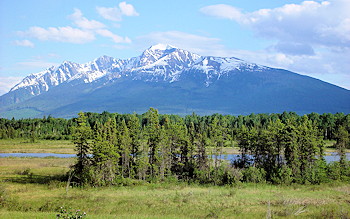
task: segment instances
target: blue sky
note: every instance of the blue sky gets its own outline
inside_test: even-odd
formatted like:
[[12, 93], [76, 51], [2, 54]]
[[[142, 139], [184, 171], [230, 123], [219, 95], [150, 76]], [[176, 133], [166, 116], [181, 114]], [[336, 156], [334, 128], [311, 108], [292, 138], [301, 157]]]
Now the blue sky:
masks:
[[248, 61], [273, 67], [282, 68], [317, 78], [350, 89], [350, 0], [316, 0], [310, 1], [288, 0], [249, 0], [245, 1], [231, 0], [179, 0], [175, 1], [161, 0], [142, 1], [138, 0], [123, 1], [109, 0], [88, 0], [82, 1], [60, 0], [0, 0], [0, 94], [4, 93], [28, 74], [38, 72], [67, 60], [81, 63], [85, 63], [103, 55], [119, 58], [128, 58], [140, 55], [142, 51], [154, 44], [165, 43], [203, 55], [207, 55], [237, 57]]

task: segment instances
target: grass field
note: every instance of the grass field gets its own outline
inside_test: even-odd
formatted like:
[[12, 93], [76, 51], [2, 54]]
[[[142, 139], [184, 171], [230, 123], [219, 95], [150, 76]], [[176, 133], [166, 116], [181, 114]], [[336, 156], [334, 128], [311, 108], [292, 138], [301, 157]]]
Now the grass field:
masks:
[[75, 158], [0, 158], [0, 178], [1, 182], [0, 189], [0, 218], [55, 218], [58, 207], [65, 206], [74, 210], [78, 209], [87, 212], [87, 218], [232, 218], [264, 218], [268, 216], [276, 218], [283, 217], [292, 218], [296, 217], [307, 218], [350, 218], [350, 184], [336, 183], [320, 185], [302, 185], [280, 186], [265, 184], [241, 184], [223, 187], [170, 182], [156, 183], [147, 183], [139, 182], [135, 185], [98, 188], [88, 188], [70, 187], [66, 188], [67, 183], [58, 179], [67, 172], [70, 166], [75, 162]]
[[29, 140], [23, 139], [1, 139], [0, 142], [0, 153], [48, 153], [71, 154], [75, 154], [74, 147], [72, 141], [66, 140], [38, 140], [34, 143], [30, 143]]
[[[289, 185], [251, 184], [243, 183], [232, 186], [223, 186], [201, 185], [173, 182], [149, 183], [134, 181], [127, 186], [118, 186], [98, 188], [85, 187], [85, 188], [67, 186], [67, 182], [63, 180], [70, 166], [75, 163], [75, 158], [0, 158], [0, 218], [55, 218], [59, 208], [63, 206], [73, 209], [87, 212], [87, 218], [283, 218], [350, 218], [350, 184], [335, 182], [330, 184], [314, 185]], [[74, 145], [69, 141], [56, 141], [40, 140], [35, 143], [29, 143], [24, 140], [0, 140], [0, 153], [18, 152], [25, 153], [74, 153]], [[234, 149], [226, 149], [226, 153], [233, 153], [238, 151]]]
[[[71, 140], [38, 140], [34, 143], [30, 143], [30, 141], [25, 139], [0, 139], [0, 153], [47, 153], [70, 154], [75, 154], [74, 146]], [[221, 152], [228, 154], [239, 154], [239, 147], [225, 147]], [[335, 141], [325, 141], [325, 152], [334, 152], [337, 150], [333, 146], [335, 143]], [[208, 154], [215, 149], [210, 147], [207, 150]], [[345, 150], [350, 154], [350, 149]], [[237, 142], [233, 142], [234, 145], [237, 146]]]

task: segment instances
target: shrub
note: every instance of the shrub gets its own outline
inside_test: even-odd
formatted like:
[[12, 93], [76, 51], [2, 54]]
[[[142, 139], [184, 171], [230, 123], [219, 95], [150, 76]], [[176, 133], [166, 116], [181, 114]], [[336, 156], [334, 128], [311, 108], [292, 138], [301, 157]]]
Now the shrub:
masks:
[[260, 168], [252, 167], [250, 167], [242, 171], [243, 175], [243, 181], [246, 182], [251, 182], [256, 183], [265, 182], [266, 180], [266, 171], [264, 169]]
[[319, 184], [323, 182], [328, 182], [329, 180], [327, 176], [327, 165], [325, 161], [323, 160], [318, 160], [316, 161], [306, 169], [304, 177], [305, 180], [304, 183]]
[[292, 183], [293, 182], [292, 169], [284, 165], [276, 171], [278, 172], [274, 174], [271, 179], [273, 183], [278, 184], [286, 184], [288, 185]]
[[332, 162], [327, 165], [327, 173], [328, 177], [332, 180], [340, 180], [341, 178], [341, 172], [340, 163], [338, 162]]
[[239, 169], [232, 167], [226, 166], [223, 170], [221, 176], [221, 180], [222, 184], [227, 184], [231, 185], [239, 183], [241, 180], [243, 175], [240, 169]]

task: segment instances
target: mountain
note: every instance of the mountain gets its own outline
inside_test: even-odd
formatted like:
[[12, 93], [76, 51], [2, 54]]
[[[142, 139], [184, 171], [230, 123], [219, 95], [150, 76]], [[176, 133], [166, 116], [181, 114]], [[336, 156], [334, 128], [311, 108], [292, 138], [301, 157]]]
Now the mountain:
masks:
[[73, 117], [80, 111], [87, 111], [98, 112], [107, 111], [125, 113], [144, 112], [150, 107], [158, 108], [161, 113], [187, 114], [194, 112], [201, 114], [221, 113], [228, 114], [270, 113], [274, 112], [293, 111], [301, 114], [310, 112], [327, 113], [343, 112], [350, 113], [350, 91], [322, 81], [281, 69], [272, 68], [248, 62], [232, 57], [201, 56], [182, 49], [167, 45], [158, 44], [147, 49], [140, 56], [127, 59], [119, 59], [103, 56], [85, 64], [80, 64], [67, 61], [58, 66], [54, 66], [41, 72], [29, 75], [7, 93], [0, 97], [0, 117], [33, 117], [47, 115], [59, 117]]

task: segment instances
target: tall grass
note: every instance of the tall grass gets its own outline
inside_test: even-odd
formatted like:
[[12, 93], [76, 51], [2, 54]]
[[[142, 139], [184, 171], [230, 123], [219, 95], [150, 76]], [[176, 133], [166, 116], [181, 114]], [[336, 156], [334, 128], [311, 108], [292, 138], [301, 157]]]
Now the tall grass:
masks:
[[38, 140], [34, 143], [32, 143], [27, 139], [0, 139], [0, 153], [54, 153], [69, 154], [73, 154], [75, 153], [74, 148], [74, 146], [72, 142], [68, 140]]
[[65, 174], [74, 162], [75, 158], [0, 158], [0, 218], [54, 218], [58, 210], [62, 206], [78, 209], [87, 212], [87, 218], [265, 218], [269, 216], [276, 218], [282, 217], [291, 218], [350, 218], [350, 185], [336, 182], [331, 184], [315, 185], [280, 185], [241, 183], [231, 186], [217, 186], [192, 184], [167, 181], [160, 183], [133, 182], [128, 186], [120, 186], [96, 188], [90, 187], [70, 187], [67, 193], [66, 189], [67, 183]]

